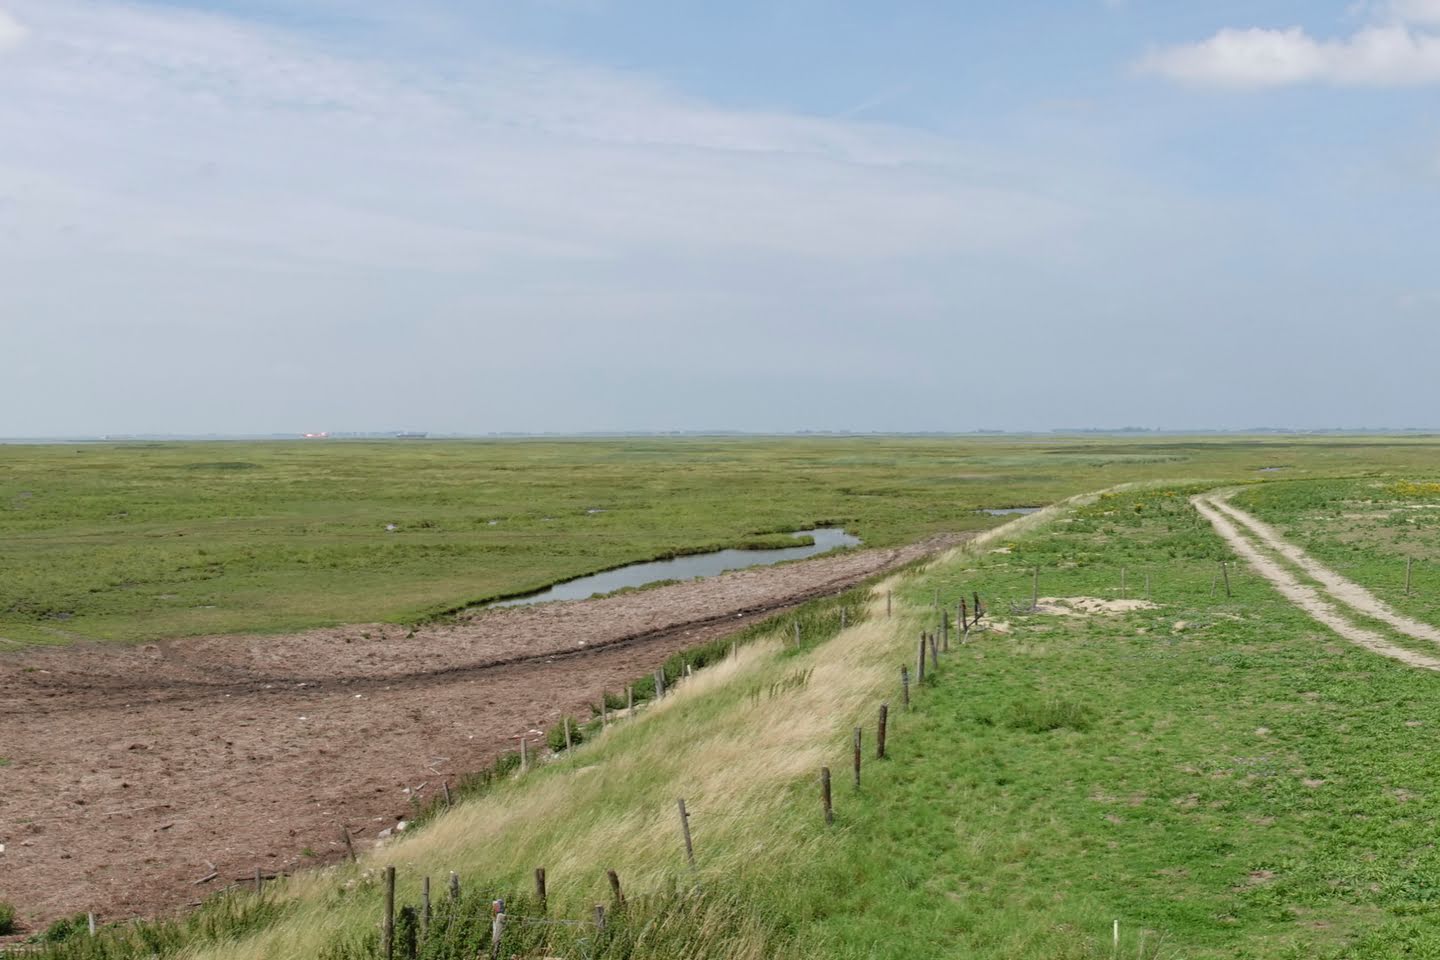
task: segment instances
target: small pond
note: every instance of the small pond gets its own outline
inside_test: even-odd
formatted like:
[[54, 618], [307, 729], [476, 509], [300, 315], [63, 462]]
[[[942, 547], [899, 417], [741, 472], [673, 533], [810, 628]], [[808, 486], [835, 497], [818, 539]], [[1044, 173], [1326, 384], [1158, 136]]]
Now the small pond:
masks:
[[1035, 513], [1042, 509], [1041, 507], [1012, 507], [1008, 508], [987, 508], [977, 511], [992, 516], [1027, 515]]
[[851, 548], [863, 542], [841, 528], [817, 528], [794, 532], [792, 536], [813, 538], [814, 543], [773, 549], [728, 549], [661, 560], [637, 563], [563, 582], [533, 594], [494, 603], [492, 607], [518, 606], [555, 601], [583, 599], [629, 587], [638, 587], [664, 580], [685, 580], [714, 576], [723, 572], [811, 557], [840, 547]]

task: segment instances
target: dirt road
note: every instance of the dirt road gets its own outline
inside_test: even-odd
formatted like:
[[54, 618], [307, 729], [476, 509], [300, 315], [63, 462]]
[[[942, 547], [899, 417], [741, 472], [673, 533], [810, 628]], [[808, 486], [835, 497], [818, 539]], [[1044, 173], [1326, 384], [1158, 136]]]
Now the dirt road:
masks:
[[[342, 823], [363, 847], [410, 812], [410, 797], [425, 800], [462, 772], [479, 769], [529, 731], [538, 731], [652, 670], [671, 654], [817, 596], [833, 594], [878, 573], [955, 545], [958, 535], [890, 550], [864, 550], [602, 599], [491, 611], [414, 633], [389, 625], [359, 625], [280, 636], [195, 638], [134, 647], [67, 648], [0, 655], [0, 815], [0, 899], [15, 903], [30, 928], [74, 912], [94, 910], [103, 918], [155, 915], [199, 899], [214, 888], [254, 873], [288, 871], [340, 856]], [[213, 869], [218, 879], [195, 885]]]
[[[1382, 621], [1410, 638], [1426, 642], [1440, 642], [1440, 630], [1397, 613], [1364, 588], [1334, 572], [1279, 536], [1272, 527], [1227, 502], [1234, 490], [1221, 490], [1198, 495], [1190, 501], [1235, 551], [1282, 594], [1322, 624], [1352, 642], [1380, 654], [1420, 668], [1440, 671], [1440, 657], [1401, 647], [1379, 633], [1359, 625], [1350, 618], [1356, 613]], [[1286, 565], [1286, 560], [1321, 586], [1306, 584]]]

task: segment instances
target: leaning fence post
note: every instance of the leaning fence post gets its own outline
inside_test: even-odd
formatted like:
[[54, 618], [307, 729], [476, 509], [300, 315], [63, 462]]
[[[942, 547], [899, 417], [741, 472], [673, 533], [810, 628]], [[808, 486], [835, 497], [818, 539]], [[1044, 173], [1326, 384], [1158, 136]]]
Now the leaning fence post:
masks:
[[834, 822], [831, 789], [831, 774], [828, 767], [821, 767], [821, 797], [825, 821], [828, 826]]
[[902, 664], [901, 669], [902, 701], [903, 706], [908, 709], [910, 705], [910, 681], [908, 667]]
[[856, 726], [853, 732], [853, 768], [854, 786], [858, 789], [861, 785], [862, 745], [862, 727]]
[[966, 600], [962, 597], [960, 601], [960, 624], [962, 632], [968, 634], [969, 625], [968, 618], [968, 608]]
[[888, 702], [883, 702], [879, 708], [877, 731], [877, 750], [876, 755], [877, 759], [886, 759], [886, 745], [888, 710]]
[[595, 923], [597, 930], [603, 932], [605, 928], [606, 924], [605, 908], [603, 904], [595, 904], [594, 911]]
[[382, 928], [382, 956], [387, 960], [392, 960], [394, 954], [395, 884], [395, 866], [387, 866], [384, 875], [384, 898]]
[[695, 865], [695, 860], [691, 833], [689, 823], [689, 815], [686, 809], [685, 802], [681, 797], [677, 802], [687, 860], [692, 869]]
[[978, 624], [983, 613], [981, 601], [977, 590], [973, 594], [974, 606], [972, 624]]

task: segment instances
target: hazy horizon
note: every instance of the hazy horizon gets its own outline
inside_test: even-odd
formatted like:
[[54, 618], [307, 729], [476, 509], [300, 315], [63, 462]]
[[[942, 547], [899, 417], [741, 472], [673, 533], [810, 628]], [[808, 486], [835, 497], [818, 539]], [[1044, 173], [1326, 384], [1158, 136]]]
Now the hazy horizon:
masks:
[[1053, 432], [1056, 423], [1211, 424], [1215, 430], [1427, 422], [1440, 404], [1440, 274], [1434, 267], [1440, 204], [1440, 0], [1272, 0], [1175, 5], [1133, 0], [967, 5], [740, 2], [720, 7], [641, 0], [422, 0], [398, 7], [373, 0], [0, 0], [0, 336], [8, 363], [0, 383], [0, 437], [361, 431], [383, 424], [440, 434], [667, 432], [713, 423], [744, 432]]

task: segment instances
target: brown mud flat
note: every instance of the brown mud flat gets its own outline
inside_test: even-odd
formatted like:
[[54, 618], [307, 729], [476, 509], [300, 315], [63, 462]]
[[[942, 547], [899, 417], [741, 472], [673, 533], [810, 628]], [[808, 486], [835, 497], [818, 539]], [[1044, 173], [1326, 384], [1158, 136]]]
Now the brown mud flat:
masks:
[[588, 715], [587, 704], [651, 671], [670, 655], [816, 597], [834, 594], [880, 573], [952, 546], [964, 538], [955, 534], [896, 549], [862, 550], [605, 598], [489, 611], [414, 632], [390, 625], [353, 625], [288, 635], [193, 638], [132, 647], [67, 647], [0, 656], [0, 784], [0, 900], [11, 900], [31, 931], [62, 916], [91, 910], [105, 920], [168, 914], [260, 869], [267, 874], [289, 872], [343, 856], [342, 824], [362, 850], [411, 812], [411, 797], [424, 803], [461, 774], [482, 768], [529, 732], [548, 728], [565, 714]]

